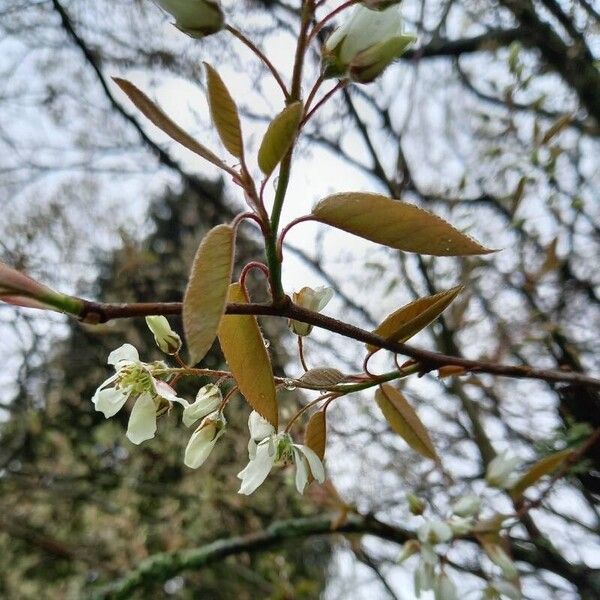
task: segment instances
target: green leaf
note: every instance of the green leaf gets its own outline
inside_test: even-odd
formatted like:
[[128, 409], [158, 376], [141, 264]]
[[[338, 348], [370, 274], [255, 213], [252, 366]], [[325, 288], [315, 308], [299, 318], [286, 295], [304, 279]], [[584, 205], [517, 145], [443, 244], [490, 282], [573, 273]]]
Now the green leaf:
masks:
[[[443, 312], [462, 290], [464, 286], [457, 286], [449, 290], [430, 296], [420, 298], [402, 307], [388, 316], [373, 332], [389, 341], [405, 342], [428, 325]], [[367, 343], [367, 349], [371, 352], [377, 351], [378, 347]]]
[[313, 209], [312, 214], [321, 222], [374, 242], [405, 251], [438, 256], [457, 256], [487, 254], [495, 251], [486, 248], [439, 217], [414, 205], [394, 200], [378, 194], [351, 192], [331, 195], [320, 201]]
[[228, 290], [231, 278], [234, 256], [234, 229], [228, 225], [219, 225], [209, 231], [203, 239], [196, 253], [183, 301], [183, 319], [184, 331], [190, 354], [192, 364], [199, 362], [207, 353], [214, 341], [225, 310]]
[[325, 388], [334, 386], [341, 382], [345, 379], [345, 375], [337, 369], [329, 368], [315, 368], [306, 372], [300, 377], [299, 381], [306, 385]]
[[289, 150], [297, 134], [299, 125], [303, 114], [303, 104], [300, 102], [294, 102], [288, 106], [273, 119], [268, 128], [263, 138], [258, 155], [258, 163], [260, 168], [265, 175], [270, 175]]
[[237, 106], [220, 76], [212, 66], [205, 62], [204, 65], [206, 70], [207, 76], [208, 99], [211, 115], [220, 137], [226, 149], [235, 157], [242, 159], [244, 154], [241, 128]]
[[512, 498], [515, 500], [519, 499], [528, 488], [535, 484], [544, 476], [553, 472], [572, 456], [574, 450], [570, 448], [549, 455], [543, 458], [530, 467], [526, 473], [521, 477], [509, 491]]
[[[224, 315], [218, 333], [219, 340], [227, 362], [241, 393], [246, 399], [252, 408], [266, 419], [276, 428], [278, 424], [278, 408], [274, 380], [270, 360], [256, 318], [252, 315]], [[248, 303], [247, 298], [240, 284], [235, 282], [229, 286], [228, 303]]]
[[307, 425], [304, 440], [304, 444], [313, 450], [322, 461], [324, 458], [326, 446], [326, 414], [325, 409], [321, 409], [312, 415]]
[[173, 139], [196, 154], [220, 168], [235, 176], [235, 172], [210, 150], [198, 142], [176, 124], [147, 96], [132, 83], [126, 80], [119, 78], [112, 78], [115, 82], [141, 112], [156, 126]]
[[439, 463], [439, 458], [427, 431], [415, 411], [401, 393], [389, 384], [382, 384], [376, 391], [375, 398], [391, 428], [403, 438], [410, 447], [424, 456]]

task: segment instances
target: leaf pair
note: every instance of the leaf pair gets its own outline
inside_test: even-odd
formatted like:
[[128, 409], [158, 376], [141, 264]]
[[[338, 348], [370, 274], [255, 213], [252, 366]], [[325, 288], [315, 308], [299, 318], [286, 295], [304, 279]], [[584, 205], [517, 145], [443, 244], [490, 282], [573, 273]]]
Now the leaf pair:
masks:
[[[242, 132], [237, 105], [220, 76], [213, 67], [204, 62], [207, 76], [208, 101], [212, 119], [223, 145], [235, 157], [244, 162], [244, 149]], [[210, 150], [196, 140], [170, 119], [168, 115], [145, 94], [132, 83], [120, 78], [113, 78], [115, 82], [134, 104], [150, 121], [173, 139], [201, 157], [235, 177], [237, 173]], [[258, 157], [259, 166], [265, 175], [270, 175], [289, 150], [297, 134], [303, 113], [303, 106], [301, 102], [294, 102], [288, 106], [272, 120], [265, 134], [260, 147]]]
[[278, 412], [271, 364], [255, 317], [251, 315], [224, 315], [228, 303], [246, 303], [247, 299], [239, 282], [230, 284], [233, 265], [235, 236], [234, 229], [228, 225], [218, 225], [205, 236], [196, 253], [183, 302], [183, 324], [192, 364], [199, 362], [207, 353], [218, 335], [223, 352], [240, 391], [253, 408], [277, 428]]
[[[238, 111], [236, 104], [218, 73], [208, 64], [204, 62], [207, 73], [208, 98], [212, 118], [223, 144], [232, 155], [243, 161], [244, 157], [242, 134]], [[261, 143], [258, 154], [258, 163], [261, 170], [266, 176], [270, 175], [289, 150], [297, 134], [303, 113], [303, 106], [301, 102], [294, 102], [288, 106], [275, 117], [269, 125]]]

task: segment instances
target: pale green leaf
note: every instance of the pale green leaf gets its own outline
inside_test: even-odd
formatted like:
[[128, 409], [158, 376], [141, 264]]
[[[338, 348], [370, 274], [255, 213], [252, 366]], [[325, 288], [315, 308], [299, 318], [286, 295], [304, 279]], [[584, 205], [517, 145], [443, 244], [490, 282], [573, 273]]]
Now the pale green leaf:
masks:
[[119, 78], [112, 78], [115, 82], [141, 112], [156, 126], [173, 139], [196, 154], [220, 168], [235, 176], [237, 174], [217, 156], [211, 151], [197, 141], [175, 123], [145, 94], [132, 83], [126, 80]]
[[236, 104], [221, 78], [215, 69], [207, 63], [204, 63], [206, 69], [207, 77], [208, 100], [212, 119], [216, 127], [222, 142], [227, 150], [234, 156], [240, 159], [243, 159], [243, 144], [241, 128], [238, 111]]
[[[457, 286], [449, 290], [430, 296], [420, 298], [402, 307], [389, 315], [377, 328], [374, 333], [388, 340], [403, 343], [427, 326], [443, 312], [462, 290], [464, 286]], [[377, 350], [377, 346], [368, 344], [367, 347], [370, 352]]]
[[382, 384], [376, 391], [375, 398], [386, 419], [392, 430], [401, 436], [410, 447], [424, 456], [439, 463], [439, 458], [428, 433], [415, 411], [401, 393], [389, 384]]
[[513, 499], [517, 499], [522, 496], [526, 489], [537, 483], [543, 476], [551, 474], [573, 455], [573, 449], [566, 449], [547, 456], [541, 459], [530, 467], [527, 471], [515, 484], [509, 491]]
[[487, 254], [495, 251], [486, 248], [439, 217], [414, 205], [394, 200], [378, 194], [351, 192], [332, 195], [320, 201], [313, 209], [312, 214], [321, 222], [377, 243], [405, 251], [438, 256], [457, 256]]
[[207, 233], [197, 250], [183, 301], [183, 324], [192, 364], [199, 362], [206, 354], [214, 341], [225, 310], [228, 290], [231, 279], [234, 253], [234, 229], [228, 225], [218, 225]]
[[303, 104], [300, 102], [294, 102], [288, 106], [273, 119], [268, 128], [263, 138], [258, 155], [258, 163], [260, 168], [265, 175], [270, 175], [289, 150], [297, 134], [299, 125], [303, 114]]
[[[241, 393], [246, 399], [253, 409], [265, 418], [276, 428], [278, 424], [278, 410], [274, 380], [270, 360], [256, 318], [252, 315], [224, 315], [218, 333], [219, 341], [227, 362]], [[232, 283], [229, 289], [228, 303], [247, 303], [248, 301], [242, 288], [239, 283]]]

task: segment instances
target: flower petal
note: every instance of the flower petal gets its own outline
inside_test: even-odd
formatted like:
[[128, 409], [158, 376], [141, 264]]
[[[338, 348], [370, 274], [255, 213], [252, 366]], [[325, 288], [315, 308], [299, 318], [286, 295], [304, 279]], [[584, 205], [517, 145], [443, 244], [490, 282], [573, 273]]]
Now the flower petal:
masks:
[[201, 426], [193, 433], [186, 447], [184, 459], [184, 464], [189, 467], [195, 469], [201, 466], [207, 459], [215, 445], [223, 430], [217, 432], [217, 428], [213, 423], [203, 427]]
[[123, 389], [110, 388], [106, 389], [98, 389], [92, 400], [95, 406], [96, 411], [102, 412], [106, 418], [112, 417], [114, 415], [120, 410], [127, 400], [130, 393], [129, 389]]
[[248, 423], [251, 438], [255, 441], [259, 442], [266, 438], [275, 434], [275, 429], [271, 423], [270, 423], [258, 413], [256, 411], [252, 411], [249, 416]]
[[172, 402], [176, 402], [186, 407], [188, 406], [188, 402], [184, 399], [178, 397], [174, 389], [165, 382], [154, 378], [152, 378], [152, 382], [157, 395], [167, 400]]
[[293, 449], [294, 456], [294, 460], [296, 471], [295, 481], [296, 487], [299, 493], [303, 494], [305, 488], [308, 481], [308, 473], [307, 469], [306, 460], [303, 454], [299, 451], [296, 445]]
[[126, 343], [110, 353], [106, 363], [115, 366], [119, 371], [119, 363], [126, 362], [139, 362], [139, 354], [136, 348], [130, 344]]
[[238, 474], [238, 478], [242, 479], [242, 481], [239, 493], [247, 495], [252, 493], [265, 481], [273, 466], [275, 458], [275, 454], [270, 454], [269, 447], [269, 443], [264, 443], [257, 446], [255, 458], [249, 462], [247, 466]]
[[156, 423], [156, 406], [154, 400], [150, 394], [145, 393], [140, 396], [136, 402], [131, 412], [126, 435], [131, 442], [135, 444], [139, 444], [144, 441], [153, 438], [157, 428]]
[[307, 460], [310, 467], [311, 472], [313, 476], [319, 483], [323, 483], [325, 479], [325, 474], [323, 465], [321, 460], [313, 450], [307, 446], [303, 445], [296, 445], [297, 448], [303, 453]]

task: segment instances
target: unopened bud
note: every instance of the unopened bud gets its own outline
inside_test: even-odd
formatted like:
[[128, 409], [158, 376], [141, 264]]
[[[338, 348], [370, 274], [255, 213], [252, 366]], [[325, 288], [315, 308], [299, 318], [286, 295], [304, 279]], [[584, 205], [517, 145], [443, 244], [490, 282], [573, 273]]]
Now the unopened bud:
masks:
[[146, 321], [147, 325], [153, 334], [155, 339], [155, 341], [160, 350], [167, 354], [174, 355], [181, 349], [182, 344], [180, 336], [172, 330], [166, 317], [162, 316], [147, 316]]
[[412, 493], [407, 493], [406, 498], [408, 505], [410, 511], [413, 515], [418, 516], [422, 515], [426, 508], [426, 504], [425, 500], [419, 497], [411, 492]]
[[[319, 312], [326, 306], [333, 296], [333, 289], [326, 287], [318, 287], [314, 289], [309, 287], [303, 287], [300, 291], [292, 294], [292, 299], [294, 303], [301, 307], [315, 312]], [[303, 336], [309, 335], [312, 330], [312, 325], [307, 324], [296, 320], [289, 320], [289, 327], [296, 335]]]
[[369, 83], [384, 71], [386, 67], [399, 57], [414, 40], [414, 36], [403, 33], [403, 24], [399, 11], [396, 7], [390, 6], [381, 11], [371, 10], [364, 6], [357, 6], [349, 20], [336, 30], [326, 41], [323, 52], [323, 73], [326, 78], [338, 77], [336, 78], [348, 77], [353, 81], [360, 83]]
[[158, 5], [175, 18], [175, 25], [179, 30], [193, 38], [200, 38], [217, 32], [223, 29], [224, 21], [224, 16], [218, 0], [155, 0]]
[[193, 403], [184, 408], [182, 420], [185, 426], [189, 427], [195, 422], [213, 412], [219, 407], [222, 401], [222, 395], [220, 389], [213, 384], [207, 384], [200, 389], [197, 394], [196, 399]]

